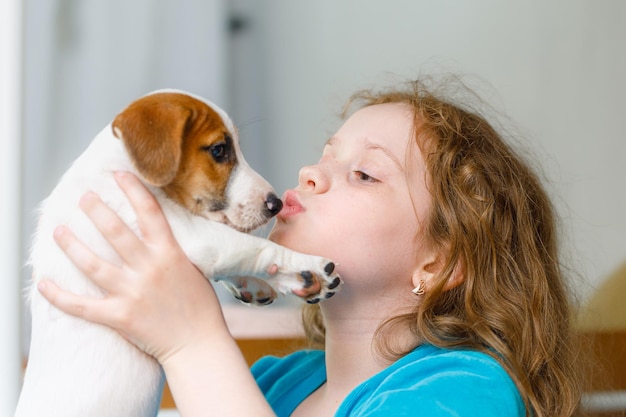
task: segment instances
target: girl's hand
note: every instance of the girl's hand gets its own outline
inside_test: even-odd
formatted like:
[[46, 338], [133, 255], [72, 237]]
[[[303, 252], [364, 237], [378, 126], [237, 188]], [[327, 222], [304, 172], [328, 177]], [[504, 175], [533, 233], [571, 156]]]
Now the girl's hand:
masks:
[[114, 328], [124, 337], [162, 363], [184, 347], [206, 345], [207, 339], [222, 335], [230, 337], [215, 293], [211, 285], [187, 258], [176, 241], [156, 199], [133, 174], [117, 173], [116, 180], [127, 196], [136, 213], [143, 240], [139, 239], [114, 212], [93, 193], [88, 193], [81, 199], [80, 206], [123, 260], [122, 266], [111, 264], [96, 256], [90, 249], [80, 242], [70, 230], [63, 226], [57, 228], [54, 236], [57, 243], [80, 270], [107, 293], [103, 298], [80, 296], [64, 291], [50, 281], [41, 281], [38, 287], [45, 298], [63, 312]]
[[205, 416], [209, 410], [216, 415], [249, 415], [250, 409], [255, 410], [255, 416], [274, 416], [273, 412], [250, 373], [246, 362], [227, 328], [215, 293], [211, 285], [187, 258], [173, 236], [170, 228], [156, 200], [134, 175], [119, 172], [116, 177], [118, 183], [127, 196], [136, 213], [143, 240], [139, 239], [114, 212], [93, 193], [85, 195], [79, 205], [120, 256], [123, 265], [113, 265], [95, 256], [93, 252], [79, 241], [71, 231], [61, 225], [55, 232], [56, 241], [78, 268], [107, 293], [103, 298], [80, 296], [62, 290], [50, 281], [41, 281], [38, 288], [47, 300], [66, 313], [111, 327], [161, 363], [180, 414], [187, 416]]

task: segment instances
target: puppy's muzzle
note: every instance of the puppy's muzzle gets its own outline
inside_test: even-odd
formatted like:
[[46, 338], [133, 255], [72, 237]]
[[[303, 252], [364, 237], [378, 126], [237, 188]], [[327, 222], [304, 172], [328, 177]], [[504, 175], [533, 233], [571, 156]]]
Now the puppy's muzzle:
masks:
[[267, 214], [268, 217], [272, 217], [276, 215], [282, 210], [283, 204], [281, 200], [273, 193], [269, 193], [266, 198], [265, 203]]

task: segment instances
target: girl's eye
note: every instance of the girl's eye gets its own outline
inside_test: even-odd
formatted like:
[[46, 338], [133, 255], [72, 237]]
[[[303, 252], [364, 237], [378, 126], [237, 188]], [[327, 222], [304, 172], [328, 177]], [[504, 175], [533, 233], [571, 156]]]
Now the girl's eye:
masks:
[[374, 182], [380, 182], [375, 178], [362, 171], [354, 171], [354, 173], [356, 176], [360, 181], [376, 183]]

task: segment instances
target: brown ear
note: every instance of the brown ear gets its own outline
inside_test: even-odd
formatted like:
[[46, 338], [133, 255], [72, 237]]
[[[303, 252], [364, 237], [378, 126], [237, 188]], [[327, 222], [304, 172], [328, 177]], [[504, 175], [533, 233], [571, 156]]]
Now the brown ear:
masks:
[[149, 183], [156, 186], [163, 186], [169, 184], [174, 178], [178, 170], [181, 158], [182, 146], [186, 123], [191, 114], [191, 110], [174, 101], [171, 94], [163, 93], [144, 97], [134, 102], [115, 118], [112, 124], [113, 134], [118, 138], [122, 140], [133, 163], [141, 176]]

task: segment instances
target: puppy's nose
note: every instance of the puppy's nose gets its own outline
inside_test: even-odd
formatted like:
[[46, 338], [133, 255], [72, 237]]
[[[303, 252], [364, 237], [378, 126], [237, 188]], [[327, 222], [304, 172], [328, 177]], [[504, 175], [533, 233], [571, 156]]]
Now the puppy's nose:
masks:
[[278, 214], [282, 208], [283, 204], [281, 200], [275, 194], [271, 193], [267, 196], [265, 203], [268, 212], [270, 216], [274, 216]]

